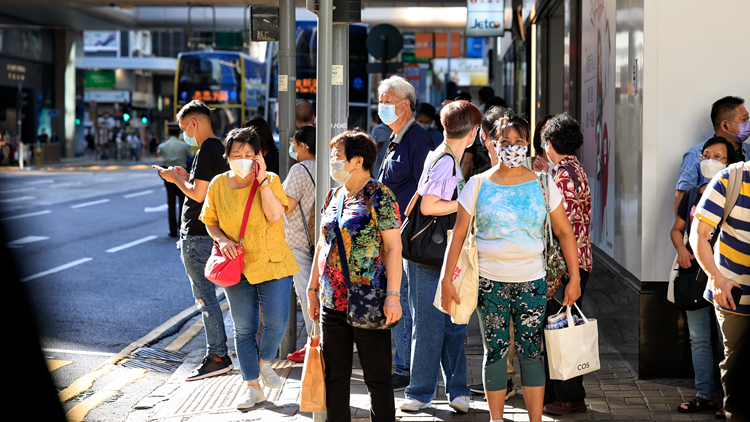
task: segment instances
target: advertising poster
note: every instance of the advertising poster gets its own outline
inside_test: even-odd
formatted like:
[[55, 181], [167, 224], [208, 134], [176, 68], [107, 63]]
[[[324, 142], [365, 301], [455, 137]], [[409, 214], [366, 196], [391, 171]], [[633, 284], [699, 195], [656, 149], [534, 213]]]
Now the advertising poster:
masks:
[[613, 160], [615, 125], [615, 83], [614, 79], [615, 53], [614, 47], [616, 0], [583, 0], [582, 5], [582, 71], [581, 124], [584, 136], [582, 156], [584, 168], [589, 178], [592, 192], [592, 243], [611, 256], [614, 254], [614, 158]]

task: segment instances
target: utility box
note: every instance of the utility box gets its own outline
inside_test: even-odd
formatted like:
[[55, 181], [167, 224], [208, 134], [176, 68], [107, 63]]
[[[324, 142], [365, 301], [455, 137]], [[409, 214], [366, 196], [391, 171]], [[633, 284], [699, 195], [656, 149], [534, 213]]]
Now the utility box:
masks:
[[[361, 23], [361, 0], [333, 0], [333, 11], [332, 22], [335, 24], [340, 24]], [[306, 9], [317, 15], [319, 12], [319, 0], [306, 0]]]
[[251, 37], [251, 41], [279, 41], [279, 10], [278, 6], [252, 6], [250, 13], [251, 27], [250, 31]]

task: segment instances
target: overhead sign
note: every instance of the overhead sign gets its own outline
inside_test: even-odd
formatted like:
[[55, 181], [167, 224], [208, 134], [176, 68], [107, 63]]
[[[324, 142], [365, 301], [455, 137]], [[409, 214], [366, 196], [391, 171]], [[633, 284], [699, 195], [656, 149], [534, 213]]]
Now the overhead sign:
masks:
[[473, 37], [481, 37], [502, 36], [506, 28], [506, 5], [513, 2], [498, 0], [467, 0], [467, 18], [466, 35]]
[[106, 103], [130, 103], [131, 99], [131, 92], [126, 90], [86, 90], [84, 93], [84, 102], [89, 102], [94, 101], [99, 104]]

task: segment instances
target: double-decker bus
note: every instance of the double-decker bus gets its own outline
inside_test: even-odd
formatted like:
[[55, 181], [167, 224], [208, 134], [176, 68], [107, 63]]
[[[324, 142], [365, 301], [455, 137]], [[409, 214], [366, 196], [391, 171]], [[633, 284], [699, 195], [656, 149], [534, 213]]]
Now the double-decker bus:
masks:
[[185, 52], [178, 55], [177, 71], [175, 77], [175, 112], [179, 111], [182, 106], [195, 99], [203, 100], [209, 106], [218, 109], [212, 116], [212, 127], [217, 135], [223, 137], [232, 128], [241, 127], [245, 119], [253, 114], [266, 115], [268, 92], [268, 76], [266, 64], [260, 62], [241, 52], [225, 51], [213, 51], [211, 52]]
[[[253, 115], [263, 115], [277, 133], [276, 122], [278, 90], [278, 42], [268, 43], [265, 63], [260, 62], [243, 53], [234, 51], [188, 52], [178, 54], [177, 71], [175, 75], [175, 114], [184, 104], [198, 98], [219, 111], [212, 114], [212, 125], [215, 133], [222, 138], [232, 128], [241, 126], [245, 119]], [[349, 128], [358, 127], [369, 130], [368, 108], [370, 87], [369, 76], [366, 71], [367, 57], [366, 39], [368, 26], [363, 24], [350, 24], [349, 29]], [[304, 98], [314, 103], [317, 89], [316, 77], [317, 55], [317, 22], [313, 20], [297, 20], [296, 25], [296, 98]]]

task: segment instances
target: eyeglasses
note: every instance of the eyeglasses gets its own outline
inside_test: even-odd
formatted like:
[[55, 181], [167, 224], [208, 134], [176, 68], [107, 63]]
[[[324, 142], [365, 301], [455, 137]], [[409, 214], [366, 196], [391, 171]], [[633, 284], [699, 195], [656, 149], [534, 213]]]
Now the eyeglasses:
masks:
[[[527, 146], [528, 142], [527, 141], [522, 139], [518, 139], [512, 144], [519, 146]], [[496, 141], [496, 143], [499, 142], [500, 147], [506, 147], [511, 145], [511, 142], [507, 140], [503, 140], [501, 141]]]
[[719, 153], [709, 154], [711, 153], [706, 152], [701, 155], [701, 159], [704, 160], [715, 159], [713, 160], [720, 161], [727, 160], [727, 157], [723, 156]]

